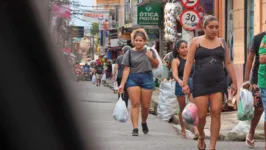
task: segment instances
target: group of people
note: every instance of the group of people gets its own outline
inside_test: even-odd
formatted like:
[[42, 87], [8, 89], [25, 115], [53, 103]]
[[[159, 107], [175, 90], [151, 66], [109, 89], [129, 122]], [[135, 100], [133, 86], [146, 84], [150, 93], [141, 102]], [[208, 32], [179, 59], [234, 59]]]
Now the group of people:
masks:
[[[219, 135], [221, 123], [221, 115], [223, 104], [224, 94], [227, 93], [227, 74], [231, 79], [231, 95], [236, 96], [238, 89], [235, 73], [231, 62], [228, 47], [224, 39], [217, 37], [219, 26], [217, 18], [211, 15], [205, 17], [203, 23], [204, 35], [194, 38], [188, 47], [187, 41], [181, 40], [177, 41], [171, 54], [172, 58], [168, 60], [168, 65], [171, 66], [172, 73], [172, 77], [176, 82], [175, 94], [180, 107], [180, 119], [182, 131], [182, 135], [186, 138], [185, 126], [181, 115], [186, 105], [185, 96], [188, 96], [190, 101], [196, 105], [198, 109], [198, 125], [194, 127], [195, 133], [194, 139], [198, 139], [197, 148], [200, 150], [206, 149], [204, 128], [206, 123], [207, 110], [210, 109], [211, 120], [210, 137], [210, 149], [215, 150], [217, 140]], [[152, 93], [154, 85], [152, 70], [158, 67], [159, 62], [156, 56], [154, 49], [150, 49], [146, 45], [148, 37], [144, 29], [137, 29], [132, 32], [131, 37], [133, 48], [127, 46], [123, 48], [124, 54], [117, 59], [114, 75], [118, 74], [116, 79], [119, 84], [119, 91], [123, 96], [126, 103], [130, 98], [131, 108], [131, 118], [133, 129], [132, 136], [139, 136], [138, 124], [139, 116], [139, 110], [141, 107], [141, 124], [143, 133], [147, 134], [149, 130], [147, 121]], [[256, 100], [255, 107], [255, 114], [251, 124], [250, 132], [247, 137], [247, 144], [254, 147], [254, 135], [255, 129], [260, 119], [260, 117], [266, 105], [266, 55], [266, 31], [254, 37], [251, 50], [249, 54], [246, 70], [245, 80], [249, 80], [249, 75], [251, 70], [254, 57], [257, 56], [254, 64], [251, 82]], [[261, 91], [259, 96], [257, 82]], [[260, 45], [262, 40], [264, 44]]]

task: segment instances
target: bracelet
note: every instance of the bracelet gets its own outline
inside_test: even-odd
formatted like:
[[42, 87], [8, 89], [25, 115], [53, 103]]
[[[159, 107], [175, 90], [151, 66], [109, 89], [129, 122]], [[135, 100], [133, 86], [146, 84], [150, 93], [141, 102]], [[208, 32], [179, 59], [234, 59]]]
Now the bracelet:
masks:
[[183, 83], [182, 87], [186, 87], [184, 86], [188, 85]]

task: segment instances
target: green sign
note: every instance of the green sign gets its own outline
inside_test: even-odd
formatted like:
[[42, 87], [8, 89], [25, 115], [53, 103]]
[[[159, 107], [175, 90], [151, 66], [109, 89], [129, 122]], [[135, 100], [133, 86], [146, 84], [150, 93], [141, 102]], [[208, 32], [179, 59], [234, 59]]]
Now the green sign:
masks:
[[161, 20], [161, 4], [147, 4], [143, 6], [138, 6], [137, 17], [137, 24], [142, 25], [159, 25]]

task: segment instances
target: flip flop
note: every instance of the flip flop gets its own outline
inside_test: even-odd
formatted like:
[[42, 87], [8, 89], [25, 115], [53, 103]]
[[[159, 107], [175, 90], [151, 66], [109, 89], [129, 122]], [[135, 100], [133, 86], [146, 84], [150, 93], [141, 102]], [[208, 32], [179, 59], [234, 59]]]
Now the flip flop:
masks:
[[245, 144], [246, 142], [246, 146], [247, 145], [251, 148], [253, 148], [255, 144], [255, 140], [253, 139], [254, 140], [250, 140], [248, 136], [250, 135], [248, 134], [247, 133]]

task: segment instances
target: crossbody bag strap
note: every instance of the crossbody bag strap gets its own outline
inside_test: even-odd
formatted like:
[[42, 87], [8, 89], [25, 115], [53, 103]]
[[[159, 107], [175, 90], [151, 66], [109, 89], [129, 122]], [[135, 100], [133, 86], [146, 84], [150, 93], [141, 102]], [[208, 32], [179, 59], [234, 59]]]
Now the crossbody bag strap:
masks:
[[129, 55], [128, 53], [129, 57], [129, 67], [131, 68], [132, 67], [131, 60], [131, 49], [129, 49]]

